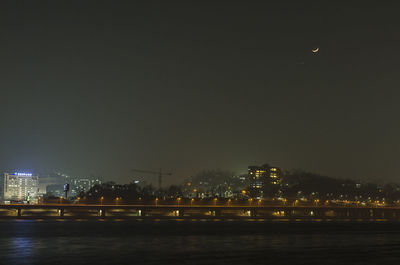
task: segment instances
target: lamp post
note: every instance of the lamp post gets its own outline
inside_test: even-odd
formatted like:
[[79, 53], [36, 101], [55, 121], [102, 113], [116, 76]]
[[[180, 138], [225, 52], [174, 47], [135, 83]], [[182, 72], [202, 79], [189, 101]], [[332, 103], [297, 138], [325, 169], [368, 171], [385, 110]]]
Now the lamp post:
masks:
[[101, 207], [103, 204], [104, 197], [102, 195], [100, 199], [101, 201]]

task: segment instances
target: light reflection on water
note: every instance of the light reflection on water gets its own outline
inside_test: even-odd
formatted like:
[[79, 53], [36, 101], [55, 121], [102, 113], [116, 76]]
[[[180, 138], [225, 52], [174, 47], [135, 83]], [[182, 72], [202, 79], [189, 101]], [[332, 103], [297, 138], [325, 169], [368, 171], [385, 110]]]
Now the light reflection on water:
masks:
[[227, 221], [208, 222], [189, 220], [185, 222], [158, 221], [153, 223], [146, 220], [132, 222], [124, 220], [113, 221], [105, 220], [101, 222], [84, 219], [78, 221], [59, 221], [0, 221], [0, 264], [33, 264], [172, 264], [176, 263], [187, 264], [330, 264], [397, 264], [400, 260], [400, 230], [397, 223], [362, 224], [358, 222], [347, 225], [343, 224], [324, 223], [320, 221], [303, 224], [296, 222], [291, 223]]
[[26, 262], [30, 262], [26, 264], [31, 264], [30, 261], [31, 257], [33, 256], [33, 252], [34, 248], [31, 247], [35, 245], [35, 244], [34, 240], [32, 238], [28, 237], [15, 237], [17, 238], [12, 238], [10, 242], [11, 250], [9, 254], [10, 254], [8, 258], [11, 260], [16, 260], [14, 261], [21, 260]]

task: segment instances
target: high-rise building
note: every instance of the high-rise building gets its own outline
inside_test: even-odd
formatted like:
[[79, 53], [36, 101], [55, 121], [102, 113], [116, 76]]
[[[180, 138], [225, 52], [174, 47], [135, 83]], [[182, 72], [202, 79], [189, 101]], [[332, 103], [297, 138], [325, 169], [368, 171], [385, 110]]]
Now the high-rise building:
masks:
[[260, 166], [249, 166], [248, 168], [249, 188], [250, 196], [257, 198], [272, 197], [277, 193], [280, 187], [281, 181], [281, 172], [280, 168], [276, 167], [272, 167], [267, 164]]
[[76, 196], [79, 195], [80, 192], [86, 192], [90, 190], [91, 188], [97, 184], [99, 185], [103, 182], [98, 178], [92, 177], [88, 178], [75, 178], [71, 179], [71, 194], [72, 196]]
[[10, 174], [5, 172], [2, 177], [2, 182], [3, 186], [2, 187], [3, 201], [30, 201], [31, 199], [36, 200], [39, 190], [39, 177], [31, 173], [24, 173], [17, 172]]

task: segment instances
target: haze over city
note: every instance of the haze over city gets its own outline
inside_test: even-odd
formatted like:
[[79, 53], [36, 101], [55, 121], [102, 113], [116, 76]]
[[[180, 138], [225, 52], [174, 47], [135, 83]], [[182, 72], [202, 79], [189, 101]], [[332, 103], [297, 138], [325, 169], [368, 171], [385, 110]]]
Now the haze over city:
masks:
[[[365, 180], [395, 181], [400, 168], [397, 158], [399, 150], [399, 125], [396, 119], [399, 112], [397, 69], [400, 39], [396, 3], [388, 1], [380, 4], [349, 2], [345, 5], [334, 2], [286, 1], [256, 2], [245, 4], [241, 1], [204, 1], [192, 3], [184, 1], [137, 1], [133, 2], [83, 1], [1, 1], [0, 6], [0, 84], [1, 92], [0, 169], [41, 172], [58, 171], [74, 175], [98, 175], [121, 182], [129, 182], [132, 178], [131, 168], [172, 170], [173, 174], [165, 183], [179, 182], [203, 169], [221, 168], [241, 173], [246, 172], [248, 166], [267, 162], [285, 169], [299, 168], [324, 175]], [[318, 47], [318, 53], [311, 52]]]

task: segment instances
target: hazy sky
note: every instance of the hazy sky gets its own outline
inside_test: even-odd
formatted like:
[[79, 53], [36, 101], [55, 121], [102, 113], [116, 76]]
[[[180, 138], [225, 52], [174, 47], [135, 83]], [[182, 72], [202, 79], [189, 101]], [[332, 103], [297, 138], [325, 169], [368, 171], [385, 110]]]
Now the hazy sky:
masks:
[[[0, 170], [60, 171], [75, 175], [103, 175], [123, 182], [132, 178], [131, 168], [148, 169], [166, 168], [175, 174], [168, 181], [178, 181], [203, 169], [221, 168], [245, 173], [248, 165], [268, 163], [287, 169], [299, 168], [327, 175], [362, 179], [381, 178], [394, 181], [399, 174], [400, 128], [399, 117], [400, 19], [398, 12], [400, 5], [394, 1], [329, 1], [83, 1], [0, 1]], [[315, 47], [321, 47], [318, 55], [311, 52]]]

